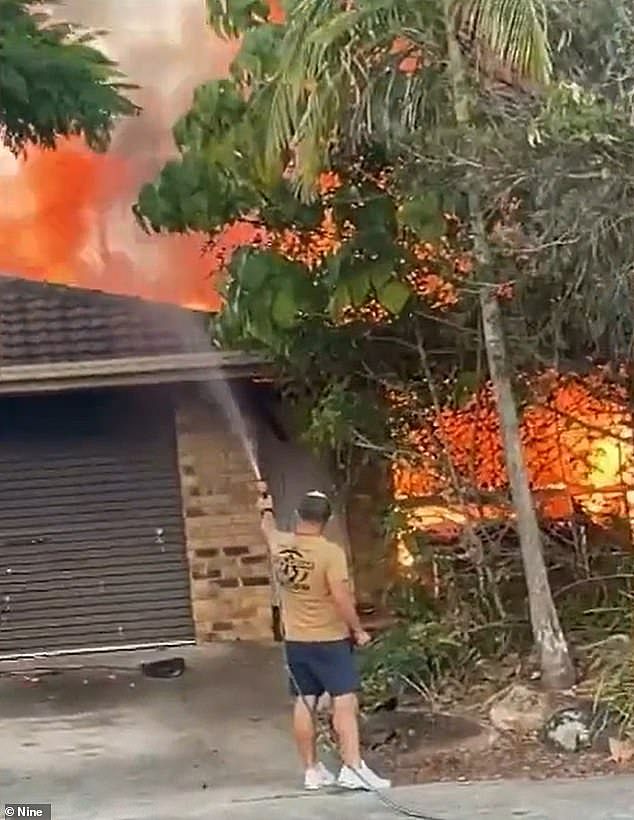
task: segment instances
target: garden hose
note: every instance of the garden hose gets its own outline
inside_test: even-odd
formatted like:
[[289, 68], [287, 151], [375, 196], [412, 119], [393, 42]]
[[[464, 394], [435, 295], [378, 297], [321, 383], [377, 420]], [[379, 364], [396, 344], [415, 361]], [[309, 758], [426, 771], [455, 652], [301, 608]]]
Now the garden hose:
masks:
[[[272, 587], [278, 592], [274, 596], [274, 602], [277, 606], [272, 607], [274, 636], [276, 641], [282, 643], [283, 662], [293, 686], [304, 706], [311, 715], [316, 736], [318, 732], [318, 727], [315, 709], [311, 708], [292, 671], [283, 634], [283, 623], [281, 602], [275, 573], [271, 564], [271, 577]], [[387, 809], [400, 816], [412, 818], [416, 820], [440, 820], [442, 819], [403, 806], [390, 798], [369, 784], [361, 771], [352, 769], [365, 786], [366, 791], [374, 795]], [[258, 475], [258, 489], [263, 499], [270, 498], [267, 483], [262, 477]], [[341, 757], [337, 747], [329, 737], [325, 740], [328, 746], [341, 761]], [[262, 517], [268, 512], [274, 514], [272, 507], [261, 510]]]
[[[442, 819], [409, 808], [398, 803], [370, 785], [364, 777], [361, 771], [354, 769], [355, 773], [366, 787], [366, 791], [374, 795], [387, 809], [400, 816], [414, 818], [417, 820], [440, 820]], [[298, 694], [304, 706], [311, 714], [316, 734], [318, 730], [316, 714], [315, 709], [310, 707], [305, 695], [303, 694], [293, 673], [289, 661], [286, 645], [283, 641], [282, 645], [284, 664], [287, 672], [295, 690]], [[328, 746], [335, 754], [341, 760], [339, 751], [337, 747], [328, 736], [325, 741]]]

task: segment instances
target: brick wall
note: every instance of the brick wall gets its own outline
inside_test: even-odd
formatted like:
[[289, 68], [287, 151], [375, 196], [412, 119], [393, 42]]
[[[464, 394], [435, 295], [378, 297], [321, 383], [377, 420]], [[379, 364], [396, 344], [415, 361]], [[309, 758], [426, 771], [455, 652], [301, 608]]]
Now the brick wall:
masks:
[[194, 621], [198, 642], [234, 639], [271, 640], [271, 603], [267, 554], [254, 507], [255, 499], [254, 477], [240, 440], [230, 432], [222, 414], [206, 401], [193, 388], [180, 395], [177, 408], [177, 433]]

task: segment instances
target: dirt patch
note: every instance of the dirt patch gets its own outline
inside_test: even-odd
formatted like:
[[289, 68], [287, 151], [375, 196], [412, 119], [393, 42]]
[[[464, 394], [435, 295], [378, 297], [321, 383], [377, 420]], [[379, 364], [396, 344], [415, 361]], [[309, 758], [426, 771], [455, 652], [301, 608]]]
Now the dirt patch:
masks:
[[[543, 731], [549, 720], [562, 710], [592, 708], [599, 674], [609, 665], [605, 658], [606, 647], [616, 646], [617, 659], [623, 660], [623, 641], [612, 641], [590, 646], [594, 651], [583, 656], [581, 683], [569, 692], [545, 693], [534, 722], [498, 720], [501, 703], [513, 708], [522, 718], [535, 707], [532, 695], [540, 692], [538, 677], [529, 664], [512, 657], [482, 665], [477, 676], [464, 680], [448, 679], [424, 701], [420, 693], [408, 692], [398, 703], [395, 731], [391, 735], [384, 731], [384, 743], [368, 744], [368, 757], [398, 785], [445, 781], [479, 781], [515, 778], [541, 780], [553, 778], [581, 778], [605, 775], [634, 774], [634, 757], [631, 738], [625, 751], [613, 748], [621, 730], [620, 726], [610, 726], [608, 731], [597, 735], [589, 748], [579, 747], [580, 751], [563, 751], [560, 746], [544, 742]], [[421, 714], [410, 727], [404, 716], [415, 707]], [[531, 693], [531, 698], [517, 698], [518, 690]]]
[[523, 778], [538, 780], [553, 778], [570, 778], [620, 774], [634, 774], [634, 761], [616, 764], [605, 751], [566, 753], [554, 751], [534, 736], [521, 737], [508, 733], [497, 733], [486, 722], [464, 717], [398, 711], [387, 715], [377, 715], [371, 723], [375, 730], [373, 735], [367, 728], [364, 737], [369, 759], [398, 785], [405, 785], [442, 781], [487, 781], [500, 779]]
[[392, 750], [392, 754], [397, 756], [400, 766], [415, 765], [420, 758], [425, 756], [457, 750], [476, 752], [490, 747], [495, 734], [490, 728], [471, 718], [411, 709], [377, 713], [366, 718], [362, 728], [362, 739], [365, 747], [371, 751]]
[[383, 770], [389, 771], [395, 783], [401, 785], [439, 781], [476, 781], [518, 778], [541, 780], [552, 778], [573, 778], [612, 774], [634, 774], [634, 762], [626, 765], [613, 763], [606, 754], [592, 753], [572, 753], [568, 755], [551, 752], [538, 741], [531, 739], [520, 740], [502, 736], [485, 754], [464, 750], [434, 753], [419, 758], [417, 762], [400, 760], [398, 756], [382, 755]]

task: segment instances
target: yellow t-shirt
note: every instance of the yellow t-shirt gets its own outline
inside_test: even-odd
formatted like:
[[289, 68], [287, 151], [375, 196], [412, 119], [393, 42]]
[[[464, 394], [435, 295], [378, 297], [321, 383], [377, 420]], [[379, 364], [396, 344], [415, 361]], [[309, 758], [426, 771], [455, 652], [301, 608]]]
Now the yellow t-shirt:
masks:
[[348, 638], [349, 631], [345, 623], [338, 613], [330, 591], [330, 584], [348, 581], [349, 576], [346, 557], [343, 548], [321, 536], [311, 536], [277, 532], [272, 549], [272, 558], [275, 575], [279, 587], [286, 640], [308, 642], [334, 641]]

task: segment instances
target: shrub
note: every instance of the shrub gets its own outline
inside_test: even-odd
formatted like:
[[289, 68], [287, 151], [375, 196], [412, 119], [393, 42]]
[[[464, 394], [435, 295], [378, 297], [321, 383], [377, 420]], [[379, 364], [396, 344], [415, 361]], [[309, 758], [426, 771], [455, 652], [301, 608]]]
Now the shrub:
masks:
[[385, 633], [362, 654], [362, 693], [364, 707], [372, 709], [393, 696], [411, 690], [430, 696], [445, 676], [452, 673], [461, 677], [476, 664], [477, 654], [459, 632], [440, 622], [431, 620], [419, 620], [397, 626]]

